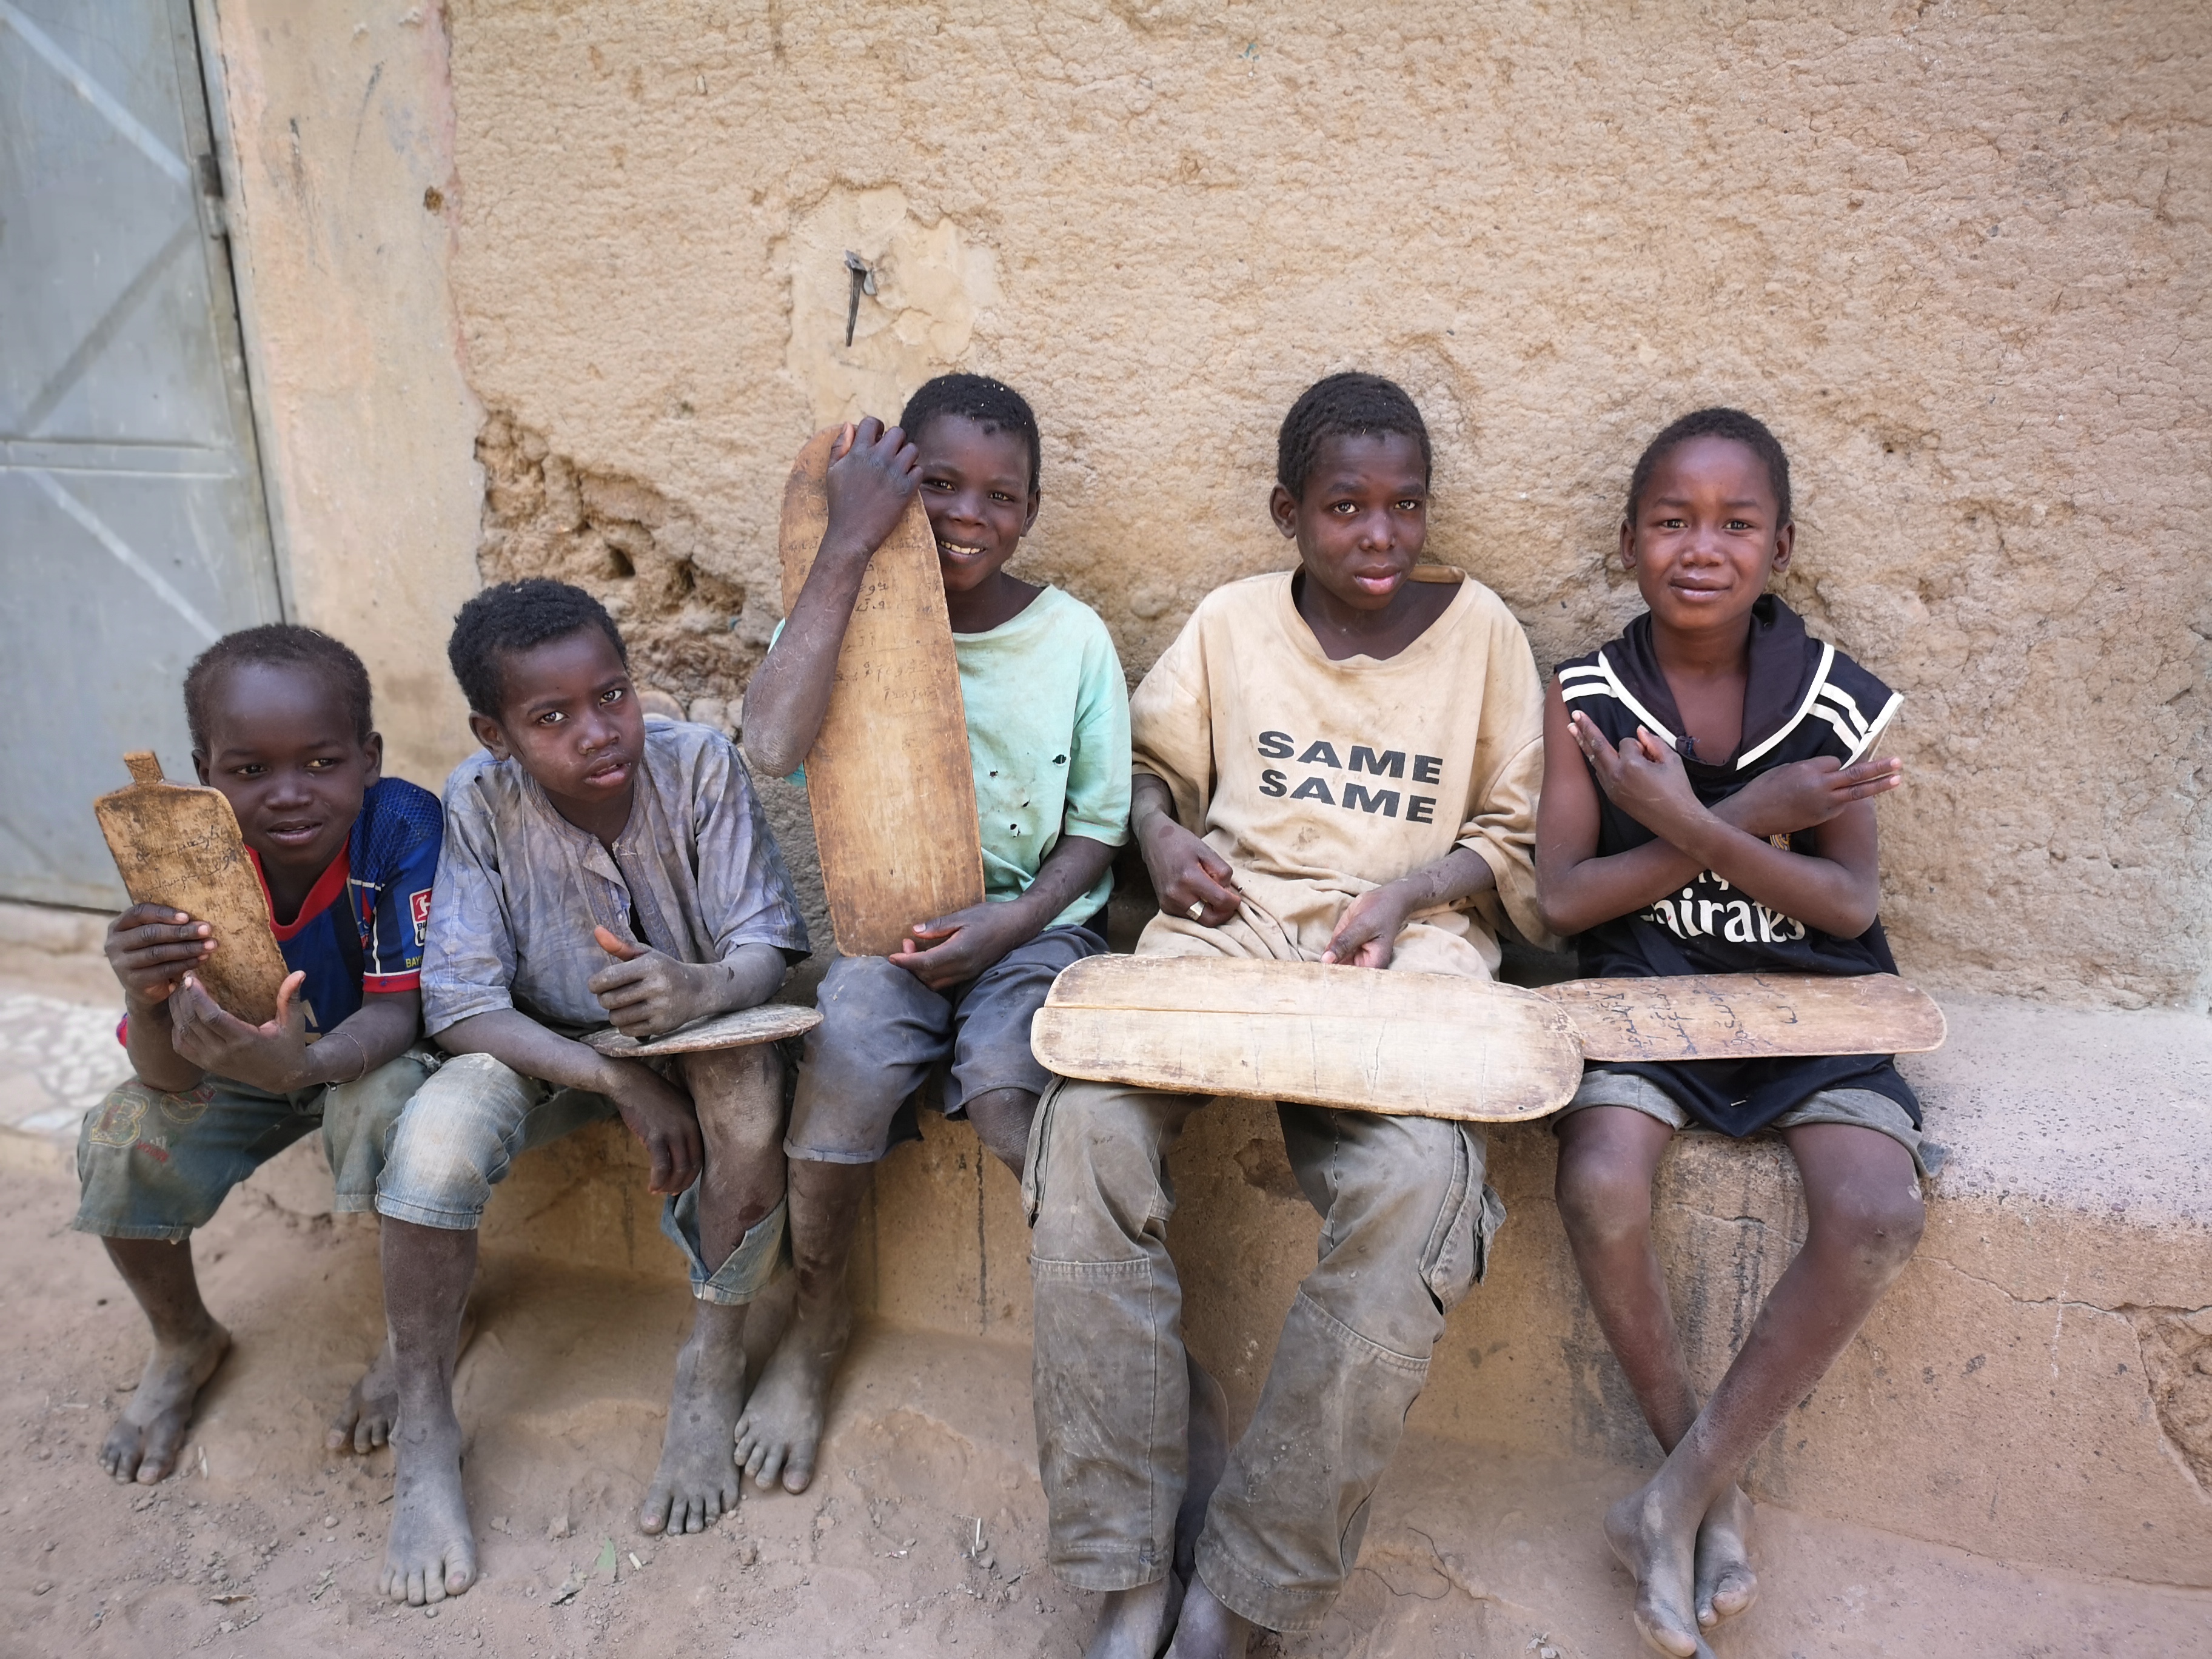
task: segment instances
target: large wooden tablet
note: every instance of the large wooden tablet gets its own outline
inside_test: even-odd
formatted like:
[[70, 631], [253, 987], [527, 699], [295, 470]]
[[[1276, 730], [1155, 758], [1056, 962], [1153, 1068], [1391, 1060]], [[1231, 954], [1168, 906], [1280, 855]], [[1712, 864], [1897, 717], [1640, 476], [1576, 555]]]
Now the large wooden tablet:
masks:
[[124, 757], [133, 783], [95, 800], [94, 811], [131, 902], [167, 906], [211, 925], [218, 948], [195, 973], [220, 1006], [248, 1024], [261, 1024], [275, 1019], [276, 994], [289, 971], [271, 929], [266, 896], [247, 854], [234, 811], [226, 798], [215, 789], [167, 782], [155, 754], [137, 750]]
[[803, 1035], [821, 1023], [822, 1016], [816, 1009], [777, 1004], [765, 1004], [695, 1022], [662, 1037], [641, 1042], [611, 1028], [586, 1033], [580, 1040], [603, 1055], [621, 1059], [644, 1059], [748, 1046]]
[[1292, 1101], [1386, 1114], [1502, 1122], [1545, 1115], [1566, 1103], [1579, 1083], [1583, 1056], [1563, 1008], [1528, 992], [1474, 978], [1273, 961], [1104, 955], [1079, 961], [1061, 973], [1032, 1024], [1032, 1048], [1039, 1060], [1058, 1074], [1188, 1092]]
[[[847, 956], [890, 955], [913, 925], [982, 902], [983, 876], [976, 805], [960, 684], [933, 535], [919, 496], [872, 558], [845, 635], [826, 717], [804, 767], [836, 943]], [[836, 428], [826, 428], [804, 446], [787, 487], [780, 537], [785, 611], [789, 615], [819, 548], [828, 516], [825, 475]]]
[[1541, 994], [1568, 1012], [1590, 1060], [1648, 1062], [1835, 1054], [1917, 1053], [1940, 1048], [1946, 1036], [1945, 1017], [1930, 998], [1893, 975], [1832, 976], [1772, 974], [1736, 975], [1572, 981], [1544, 988]]

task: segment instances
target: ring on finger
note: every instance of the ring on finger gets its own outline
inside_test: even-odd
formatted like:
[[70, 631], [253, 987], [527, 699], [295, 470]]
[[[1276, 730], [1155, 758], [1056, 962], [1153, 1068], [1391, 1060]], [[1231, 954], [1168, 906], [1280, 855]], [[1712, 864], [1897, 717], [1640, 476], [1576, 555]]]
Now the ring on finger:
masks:
[[1205, 907], [1202, 901], [1194, 901], [1185, 914], [1190, 920], [1196, 921], [1202, 919]]

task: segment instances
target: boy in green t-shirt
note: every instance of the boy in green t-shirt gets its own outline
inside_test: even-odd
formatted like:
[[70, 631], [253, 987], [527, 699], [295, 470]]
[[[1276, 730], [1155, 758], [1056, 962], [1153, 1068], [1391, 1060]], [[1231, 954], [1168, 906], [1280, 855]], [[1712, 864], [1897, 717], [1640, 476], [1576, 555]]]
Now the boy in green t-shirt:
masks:
[[787, 1135], [790, 1233], [798, 1275], [797, 1313], [738, 1425], [737, 1458], [762, 1486], [803, 1491], [812, 1473], [829, 1384], [850, 1331], [845, 1269], [862, 1199], [901, 1105], [936, 1067], [950, 1060], [944, 1108], [969, 1116], [984, 1146], [1019, 1176], [1037, 1100], [1050, 1078], [1029, 1049], [1030, 1020], [1063, 967], [1106, 949], [1103, 933], [1113, 852], [1126, 838], [1132, 778], [1127, 687], [1109, 635], [1092, 610], [1061, 591], [1019, 581], [1004, 570], [1039, 509], [1039, 438], [1033, 412], [1018, 393], [988, 377], [956, 374], [929, 381], [909, 399], [897, 428], [866, 418], [841, 440], [828, 474], [829, 526], [805, 587], [746, 694], [743, 740], [756, 765], [788, 775], [811, 750], [828, 707], [837, 655], [869, 561], [920, 489], [936, 538], [962, 685], [984, 858], [985, 902], [941, 919], [918, 921], [901, 951], [888, 957], [838, 957], [819, 989], [823, 1024], [810, 1034]]

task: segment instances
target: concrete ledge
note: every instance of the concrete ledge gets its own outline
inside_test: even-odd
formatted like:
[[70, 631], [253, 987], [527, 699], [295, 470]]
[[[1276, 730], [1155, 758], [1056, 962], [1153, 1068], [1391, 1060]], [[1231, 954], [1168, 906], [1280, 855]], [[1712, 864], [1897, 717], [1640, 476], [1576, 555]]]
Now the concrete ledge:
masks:
[[[1751, 1484], [1762, 1499], [2021, 1564], [2147, 1583], [2212, 1586], [2212, 1022], [2188, 1013], [2067, 1012], [2011, 1001], [1952, 1000], [1950, 1044], [1905, 1064], [1927, 1099], [1929, 1131], [1950, 1148], [1919, 1254], [1847, 1353], [1755, 1461]], [[1658, 1453], [1584, 1303], [1551, 1196], [1555, 1142], [1543, 1125], [1494, 1131], [1492, 1178], [1510, 1208], [1487, 1282], [1455, 1312], [1411, 1426], [1479, 1450], [1650, 1466]], [[1224, 1100], [1198, 1116], [1172, 1164], [1180, 1200], [1172, 1241], [1185, 1274], [1189, 1340], [1245, 1413], [1255, 1401], [1294, 1287], [1313, 1259], [1319, 1224], [1292, 1184], [1271, 1109]], [[1026, 1341], [1030, 1324], [1026, 1235], [1012, 1178], [978, 1153], [970, 1132], [925, 1114], [925, 1140], [885, 1162], [854, 1267], [858, 1298], [879, 1315], [956, 1335]], [[1803, 1234], [1800, 1188], [1780, 1144], [1688, 1134], [1668, 1156], [1656, 1202], [1675, 1304], [1701, 1383], [1711, 1386]], [[636, 1148], [617, 1127], [602, 1125], [519, 1162], [487, 1218], [485, 1249], [676, 1276]], [[326, 1206], [328, 1187], [304, 1147], [256, 1177], [287, 1208]]]

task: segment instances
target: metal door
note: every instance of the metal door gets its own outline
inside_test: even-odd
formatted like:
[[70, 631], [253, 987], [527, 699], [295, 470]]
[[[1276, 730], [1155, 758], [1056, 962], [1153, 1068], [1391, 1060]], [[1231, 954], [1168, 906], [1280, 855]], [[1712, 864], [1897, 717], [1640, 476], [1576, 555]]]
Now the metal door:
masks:
[[189, 0], [0, 0], [0, 896], [84, 906], [120, 906], [124, 897], [90, 809], [94, 795], [125, 783], [121, 752], [155, 747], [172, 777], [190, 779], [189, 742], [179, 694], [185, 666], [222, 632], [281, 617], [280, 597], [248, 405], [220, 194]]

